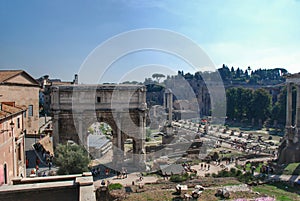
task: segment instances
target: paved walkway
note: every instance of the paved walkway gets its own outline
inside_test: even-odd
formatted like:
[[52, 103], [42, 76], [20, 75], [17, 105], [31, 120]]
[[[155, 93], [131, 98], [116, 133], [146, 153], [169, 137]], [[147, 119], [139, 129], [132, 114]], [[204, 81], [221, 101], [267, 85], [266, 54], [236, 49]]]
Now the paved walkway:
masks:
[[[300, 175], [277, 175], [269, 174], [268, 179], [269, 177], [269, 180], [281, 181], [285, 181], [293, 183], [296, 182], [300, 181]], [[254, 175], [259, 175], [258, 173]]]
[[[109, 181], [109, 183], [119, 183], [123, 185], [124, 186], [132, 185], [132, 182], [134, 182], [134, 184], [140, 184], [151, 183], [155, 183], [158, 179], [158, 177], [154, 176], [148, 176], [142, 177], [142, 180], [140, 180], [140, 173], [136, 172], [135, 173], [131, 173], [127, 175], [127, 178], [121, 179], [117, 178], [117, 176], [114, 176], [104, 179], [106, 182]], [[101, 186], [101, 181], [103, 180], [99, 179], [101, 180], [94, 181], [94, 185], [96, 188], [100, 186]]]
[[[231, 169], [229, 168], [235, 167], [235, 163], [231, 163], [227, 165], [225, 165], [225, 162], [222, 162], [221, 165], [216, 165], [215, 162], [213, 162], [209, 164], [205, 163], [204, 161], [202, 164], [203, 164], [203, 168], [201, 170], [201, 162], [200, 164], [192, 166], [191, 165], [191, 169], [193, 169], [197, 170], [197, 174], [198, 176], [202, 176], [204, 177], [207, 173], [211, 174], [213, 173], [217, 173], [222, 170], [226, 168]], [[208, 170], [208, 165], [211, 167]], [[206, 168], [204, 167], [205, 165], [206, 167]]]
[[[41, 151], [35, 150], [33, 146], [34, 143], [38, 141], [38, 139], [30, 138], [26, 138], [25, 141], [26, 146], [25, 149], [26, 153], [26, 157], [28, 160], [28, 166], [26, 169], [26, 175], [28, 178], [31, 174], [31, 170], [36, 168], [36, 159], [38, 158], [40, 162], [39, 165], [39, 171], [42, 176], [44, 172], [46, 176], [47, 175], [49, 174], [49, 168], [45, 160], [42, 155]], [[53, 166], [52, 165], [51, 170], [57, 170], [57, 168]]]

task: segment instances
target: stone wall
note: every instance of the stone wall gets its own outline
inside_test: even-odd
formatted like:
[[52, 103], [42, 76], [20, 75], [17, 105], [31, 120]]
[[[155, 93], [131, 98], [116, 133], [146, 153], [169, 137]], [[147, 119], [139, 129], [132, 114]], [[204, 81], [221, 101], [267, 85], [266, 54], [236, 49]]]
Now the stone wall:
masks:
[[47, 201], [95, 201], [96, 199], [94, 190], [93, 179], [90, 173], [84, 173], [81, 175], [70, 175], [58, 176], [35, 178], [30, 178], [18, 179], [14, 180], [14, 185], [8, 185], [0, 187], [0, 201], [11, 201], [9, 200], [18, 201], [38, 200]]
[[61, 186], [57, 187], [53, 187], [51, 188], [43, 187], [37, 188], [23, 189], [21, 188], [13, 190], [5, 191], [5, 192], [0, 191], [0, 201], [25, 201], [32, 200], [53, 201], [74, 201], [79, 200], [79, 186]]

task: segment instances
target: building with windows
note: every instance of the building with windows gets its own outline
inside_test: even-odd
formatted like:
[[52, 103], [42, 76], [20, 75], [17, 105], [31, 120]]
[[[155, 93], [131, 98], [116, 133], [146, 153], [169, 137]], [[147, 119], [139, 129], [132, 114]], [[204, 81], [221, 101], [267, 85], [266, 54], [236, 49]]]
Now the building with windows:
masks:
[[11, 184], [13, 178], [20, 177], [25, 177], [26, 173], [24, 141], [24, 114], [26, 111], [26, 107], [17, 105], [13, 102], [1, 102], [0, 105], [0, 185], [5, 184]]
[[38, 82], [33, 78], [29, 74], [22, 70], [0, 70], [0, 102], [15, 102], [16, 105], [25, 105], [27, 110], [24, 114], [24, 121], [25, 133], [29, 135], [33, 135], [39, 132], [39, 93], [40, 87]]

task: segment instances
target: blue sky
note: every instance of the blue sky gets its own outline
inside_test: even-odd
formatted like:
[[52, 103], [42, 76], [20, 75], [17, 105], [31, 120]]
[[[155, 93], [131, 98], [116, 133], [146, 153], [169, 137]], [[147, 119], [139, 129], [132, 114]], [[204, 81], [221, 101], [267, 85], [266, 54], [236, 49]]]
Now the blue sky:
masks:
[[[0, 0], [0, 69], [24, 69], [34, 77], [39, 77], [48, 73], [52, 78], [60, 78], [64, 80], [73, 80], [73, 74], [78, 73], [87, 56], [98, 46], [109, 38], [126, 31], [145, 28], [160, 28], [170, 30], [186, 36], [198, 44], [207, 54], [218, 68], [224, 63], [228, 65], [245, 69], [249, 66], [253, 69], [282, 67], [293, 73], [299, 72], [300, 60], [300, 0], [236, 0], [170, 1], [143, 0], [139, 1], [111, 0], [53, 0], [49, 1], [35, 0]], [[188, 65], [176, 58], [155, 53], [143, 52], [114, 64], [116, 69], [121, 68], [126, 71], [130, 71], [130, 66], [150, 66], [154, 63], [173, 68], [174, 71], [181, 70], [189, 71]]]

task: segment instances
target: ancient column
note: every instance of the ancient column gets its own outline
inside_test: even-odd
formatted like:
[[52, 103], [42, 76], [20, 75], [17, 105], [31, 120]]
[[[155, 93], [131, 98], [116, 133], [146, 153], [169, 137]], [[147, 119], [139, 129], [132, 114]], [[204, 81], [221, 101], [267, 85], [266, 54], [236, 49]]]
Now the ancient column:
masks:
[[134, 137], [133, 148], [133, 159], [136, 166], [140, 168], [144, 166], [145, 162], [145, 150], [144, 146], [146, 133], [145, 126], [145, 114], [144, 112], [140, 112], [139, 117], [139, 126], [137, 129], [137, 134], [135, 138]]
[[173, 93], [172, 95], [171, 91], [168, 91], [167, 95], [167, 99], [168, 115], [168, 121], [171, 125], [172, 121], [172, 117], [173, 101]]
[[[124, 151], [123, 153], [124, 148], [124, 144], [121, 143], [124, 142], [122, 139], [121, 119], [119, 112], [116, 116], [116, 132], [117, 132], [115, 137], [114, 135], [114, 138], [113, 143], [114, 147], [114, 151], [113, 156], [114, 162], [117, 166], [118, 169], [121, 168], [124, 161]], [[115, 138], [116, 137], [116, 140]]]
[[57, 87], [52, 87], [51, 92], [52, 93], [51, 98], [51, 108], [53, 115], [53, 123], [52, 121], [53, 129], [52, 134], [53, 140], [53, 144], [55, 148], [57, 144], [60, 143], [59, 139], [60, 141], [59, 134], [60, 136], [59, 129], [59, 113], [60, 107], [59, 102], [59, 88]]
[[286, 128], [288, 128], [289, 129], [292, 125], [292, 83], [290, 82], [288, 83], [287, 84], [287, 98], [286, 105], [287, 103], [286, 108]]
[[[300, 94], [299, 83], [300, 73], [292, 75], [288, 75], [286, 78], [287, 87], [286, 120], [286, 129], [284, 138], [286, 139], [280, 144], [278, 152], [279, 152], [278, 161], [278, 162], [282, 164], [284, 163], [285, 164], [293, 162], [299, 162], [300, 160], [299, 150], [300, 148], [299, 138], [300, 138], [299, 132], [300, 122]], [[295, 125], [293, 125], [292, 118], [292, 84], [296, 84], [297, 89], [296, 112]]]
[[87, 138], [85, 134], [84, 134], [82, 122], [83, 119], [81, 115], [79, 115], [77, 116], [78, 120], [77, 118], [78, 122], [78, 135], [81, 145], [85, 147], [87, 149], [88, 147], [87, 142]]
[[120, 124], [120, 120], [118, 116], [117, 123], [117, 147], [121, 149], [121, 143], [122, 139], [120, 138], [122, 138], [121, 133]]
[[153, 111], [153, 116], [156, 117], [157, 117], [157, 110], [156, 112], [157, 107], [152, 107]]
[[141, 156], [140, 161], [145, 161], [145, 147], [146, 131], [146, 125], [145, 121], [146, 121], [145, 113], [143, 112], [141, 113], [140, 114], [140, 152]]
[[57, 144], [60, 143], [59, 138], [59, 112], [57, 111], [58, 112], [54, 112], [53, 117], [53, 127], [52, 125], [53, 129], [52, 134], [53, 141], [53, 145], [55, 148]]
[[118, 141], [117, 134], [115, 133], [113, 133], [113, 137], [112, 142], [113, 148], [112, 146], [113, 150], [113, 162], [112, 160], [114, 168], [114, 169], [119, 170], [121, 170], [121, 167], [118, 167], [119, 162], [118, 159], [119, 161], [118, 154], [119, 154]]
[[297, 83], [296, 88], [297, 88], [297, 92], [296, 105], [296, 118], [295, 123], [297, 128], [300, 129], [300, 83]]
[[166, 97], [166, 95], [168, 94], [164, 93], [163, 98], [163, 106], [165, 110], [167, 108]]
[[164, 95], [164, 108], [168, 110], [168, 114], [167, 119], [170, 124], [172, 120], [172, 115], [173, 99], [172, 95], [173, 95], [171, 91], [169, 90], [171, 89], [166, 89]]

